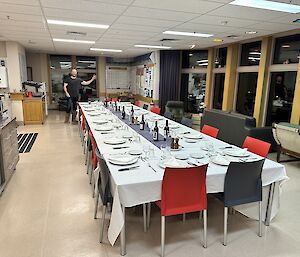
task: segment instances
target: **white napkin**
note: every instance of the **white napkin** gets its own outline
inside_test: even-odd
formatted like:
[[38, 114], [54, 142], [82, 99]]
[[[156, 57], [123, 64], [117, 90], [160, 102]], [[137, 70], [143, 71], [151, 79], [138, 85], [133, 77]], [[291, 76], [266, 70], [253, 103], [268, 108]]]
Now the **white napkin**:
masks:
[[224, 156], [218, 155], [213, 157], [212, 156], [211, 160], [213, 163], [221, 165], [228, 166], [230, 163], [230, 161], [223, 157]]
[[179, 162], [175, 159], [170, 159], [172, 160], [168, 160], [163, 163], [165, 167], [176, 168], [180, 168], [187, 167], [187, 164], [183, 162]]

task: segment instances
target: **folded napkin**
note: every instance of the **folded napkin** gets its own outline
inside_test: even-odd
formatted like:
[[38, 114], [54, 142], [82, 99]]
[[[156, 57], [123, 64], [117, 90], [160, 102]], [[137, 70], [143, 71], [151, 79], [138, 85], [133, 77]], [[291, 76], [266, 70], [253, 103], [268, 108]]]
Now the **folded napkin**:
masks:
[[175, 159], [171, 159], [173, 160], [168, 160], [163, 163], [165, 167], [176, 168], [181, 168], [189, 166], [184, 162], [179, 162]]
[[212, 157], [211, 160], [213, 163], [221, 165], [228, 166], [230, 163], [230, 161], [223, 156], [219, 155]]

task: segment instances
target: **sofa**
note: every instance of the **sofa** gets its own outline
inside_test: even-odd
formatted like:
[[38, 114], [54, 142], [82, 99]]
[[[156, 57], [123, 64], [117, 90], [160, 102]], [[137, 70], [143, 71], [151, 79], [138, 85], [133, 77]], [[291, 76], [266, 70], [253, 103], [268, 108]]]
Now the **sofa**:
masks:
[[237, 146], [242, 147], [244, 140], [248, 136], [262, 140], [271, 144], [274, 151], [277, 145], [273, 137], [272, 131], [272, 127], [262, 127], [260, 128], [256, 127], [256, 119], [252, 117], [247, 116], [237, 113], [233, 112], [229, 112], [213, 109], [206, 109], [203, 114], [200, 127], [202, 128], [204, 124], [209, 125], [214, 127], [219, 128], [218, 139]]
[[283, 153], [298, 158], [300, 158], [300, 125], [297, 125], [285, 122], [281, 122], [277, 124], [273, 124], [273, 134], [274, 138], [278, 145], [277, 152], [277, 161], [280, 162], [280, 155]]

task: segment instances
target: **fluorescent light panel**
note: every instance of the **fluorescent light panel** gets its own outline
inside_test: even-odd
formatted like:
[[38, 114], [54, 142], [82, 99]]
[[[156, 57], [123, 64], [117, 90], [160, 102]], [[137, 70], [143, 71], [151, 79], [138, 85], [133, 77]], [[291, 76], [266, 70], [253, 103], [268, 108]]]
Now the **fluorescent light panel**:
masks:
[[209, 38], [207, 37], [211, 37], [214, 35], [212, 34], [199, 33], [193, 32], [188, 32], [172, 31], [164, 31], [163, 34], [177, 35], [184, 36], [200, 37]]
[[152, 45], [134, 45], [134, 47], [142, 48], [146, 48], [161, 49], [169, 49], [172, 47], [166, 46]]
[[109, 27], [109, 25], [96, 24], [92, 23], [73, 22], [71, 21], [53, 20], [50, 19], [46, 21], [48, 22], [46, 23], [51, 24], [67, 26], [69, 26], [84, 27], [91, 28], [108, 29]]
[[234, 5], [247, 7], [251, 7], [261, 9], [276, 11], [291, 13], [296, 13], [300, 12], [300, 6], [298, 5], [291, 4], [278, 2], [263, 0], [236, 0], [231, 2], [228, 4]]
[[95, 41], [79, 40], [67, 39], [53, 38], [54, 43], [55, 42], [60, 42], [71, 43], [75, 43], [90, 44], [95, 44]]
[[204, 63], [208, 62], [208, 60], [198, 60], [197, 63]]
[[90, 48], [91, 51], [95, 51], [106, 52], [122, 52], [122, 50], [114, 49], [109, 49], [95, 48]]

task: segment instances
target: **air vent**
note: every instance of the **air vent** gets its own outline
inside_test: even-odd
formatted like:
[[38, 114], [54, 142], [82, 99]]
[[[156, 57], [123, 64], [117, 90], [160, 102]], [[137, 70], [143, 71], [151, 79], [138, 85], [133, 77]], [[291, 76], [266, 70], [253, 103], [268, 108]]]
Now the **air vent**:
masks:
[[81, 32], [71, 31], [67, 31], [66, 35], [67, 33], [67, 35], [80, 36], [86, 36], [87, 34], [88, 33]]
[[177, 41], [180, 39], [172, 39], [168, 38], [164, 38], [160, 40], [161, 42], [172, 41]]
[[240, 36], [238, 35], [231, 35], [227, 36], [227, 38], [238, 38]]

